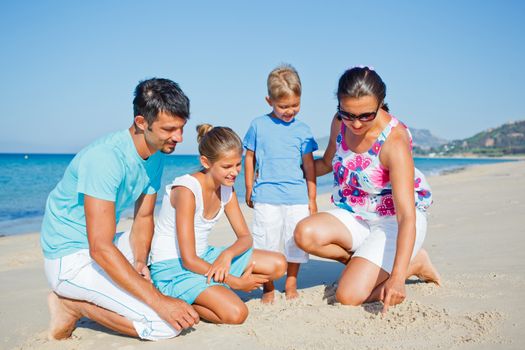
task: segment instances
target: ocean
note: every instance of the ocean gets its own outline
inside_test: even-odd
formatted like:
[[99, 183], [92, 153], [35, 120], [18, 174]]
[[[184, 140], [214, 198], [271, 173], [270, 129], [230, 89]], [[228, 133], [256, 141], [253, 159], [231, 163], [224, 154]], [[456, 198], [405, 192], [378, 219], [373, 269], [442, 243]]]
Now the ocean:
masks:
[[[8, 235], [39, 231], [47, 196], [61, 178], [67, 166], [75, 154], [0, 154], [0, 235]], [[415, 165], [426, 175], [437, 175], [441, 173], [473, 165], [509, 161], [500, 159], [450, 158], [415, 158]], [[168, 157], [163, 176], [163, 186], [168, 184], [174, 177], [197, 171], [200, 166], [197, 155], [173, 155]], [[332, 184], [332, 175], [328, 174], [318, 179], [318, 193], [324, 193], [329, 192]], [[242, 172], [237, 180], [235, 188], [241, 202], [244, 203], [244, 176]], [[132, 216], [132, 207], [127, 214]], [[158, 197], [159, 204], [162, 196]]]

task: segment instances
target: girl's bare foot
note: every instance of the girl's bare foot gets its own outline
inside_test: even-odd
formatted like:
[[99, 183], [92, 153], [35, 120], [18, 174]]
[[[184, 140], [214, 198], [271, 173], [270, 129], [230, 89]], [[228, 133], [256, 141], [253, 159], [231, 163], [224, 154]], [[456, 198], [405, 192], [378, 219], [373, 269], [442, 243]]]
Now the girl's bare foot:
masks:
[[416, 255], [412, 261], [409, 270], [409, 274], [417, 276], [421, 281], [433, 283], [439, 286], [441, 285], [441, 278], [437, 270], [433, 265], [427, 252], [425, 249], [421, 249]]
[[67, 299], [62, 298], [52, 291], [48, 296], [48, 305], [50, 313], [50, 323], [48, 335], [48, 340], [59, 340], [69, 338], [76, 327], [76, 322], [80, 319], [81, 315], [67, 306]]

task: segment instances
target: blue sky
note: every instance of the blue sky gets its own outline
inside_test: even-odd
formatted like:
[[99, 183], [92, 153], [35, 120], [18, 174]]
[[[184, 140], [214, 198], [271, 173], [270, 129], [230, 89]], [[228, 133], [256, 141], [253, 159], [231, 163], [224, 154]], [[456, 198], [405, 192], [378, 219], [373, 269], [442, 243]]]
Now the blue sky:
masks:
[[177, 149], [177, 153], [196, 153], [195, 126], [202, 122], [230, 126], [243, 137], [251, 119], [269, 111], [265, 101], [267, 73], [282, 62], [292, 63], [300, 73], [303, 85], [301, 119], [310, 125], [316, 137], [326, 136], [336, 106], [335, 91], [338, 78], [345, 69], [357, 65], [369, 65], [375, 68], [387, 84], [387, 100], [393, 113], [411, 127], [430, 129], [435, 135], [448, 139], [464, 138], [508, 121], [525, 119], [522, 109], [525, 53], [525, 2], [521, 1], [263, 1], [196, 1], [190, 2], [162, 1], [116, 1], [1, 1], [0, 8], [3, 19], [0, 23], [0, 76], [2, 83], [0, 102], [4, 126], [0, 143], [0, 152], [73, 153], [96, 138], [112, 131], [127, 128], [132, 122], [132, 92], [139, 80], [156, 76], [169, 78], [179, 83], [191, 100], [192, 116], [185, 131], [185, 140]]

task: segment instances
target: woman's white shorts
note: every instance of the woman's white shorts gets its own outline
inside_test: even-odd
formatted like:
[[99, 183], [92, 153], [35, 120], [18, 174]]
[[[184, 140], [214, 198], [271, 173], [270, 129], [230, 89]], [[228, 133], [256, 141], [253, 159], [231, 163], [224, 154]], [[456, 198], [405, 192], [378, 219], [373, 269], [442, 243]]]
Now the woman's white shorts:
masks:
[[[352, 239], [352, 247], [353, 257], [362, 257], [380, 267], [388, 273], [391, 273], [395, 257], [397, 245], [398, 227], [396, 216], [387, 216], [374, 220], [363, 220], [356, 218], [354, 214], [345, 209], [337, 208], [326, 212], [335, 217], [345, 225], [350, 232]], [[427, 227], [427, 222], [426, 213], [416, 209], [416, 236], [411, 258], [412, 259], [421, 248], [426, 235]]]

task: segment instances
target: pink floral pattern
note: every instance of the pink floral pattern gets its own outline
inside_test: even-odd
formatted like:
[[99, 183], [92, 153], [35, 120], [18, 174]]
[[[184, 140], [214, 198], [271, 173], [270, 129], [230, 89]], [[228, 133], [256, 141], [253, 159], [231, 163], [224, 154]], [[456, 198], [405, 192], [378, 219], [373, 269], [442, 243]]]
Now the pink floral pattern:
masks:
[[354, 171], [362, 171], [366, 169], [372, 162], [372, 160], [371, 159], [360, 154], [357, 154], [354, 158], [349, 160], [347, 163], [348, 168]]
[[[336, 139], [337, 149], [332, 163], [334, 176], [334, 188], [331, 199], [335, 205], [349, 211], [358, 218], [367, 220], [385, 216], [392, 216], [396, 214], [394, 202], [392, 194], [389, 171], [380, 163], [379, 154], [381, 149], [392, 128], [398, 125], [406, 126], [393, 117], [390, 122], [367, 152], [359, 154], [352, 152], [345, 143], [344, 139], [345, 125], [341, 125], [341, 132]], [[421, 210], [426, 210], [432, 202], [430, 189], [423, 175], [415, 168], [416, 175], [414, 181], [416, 207]]]

